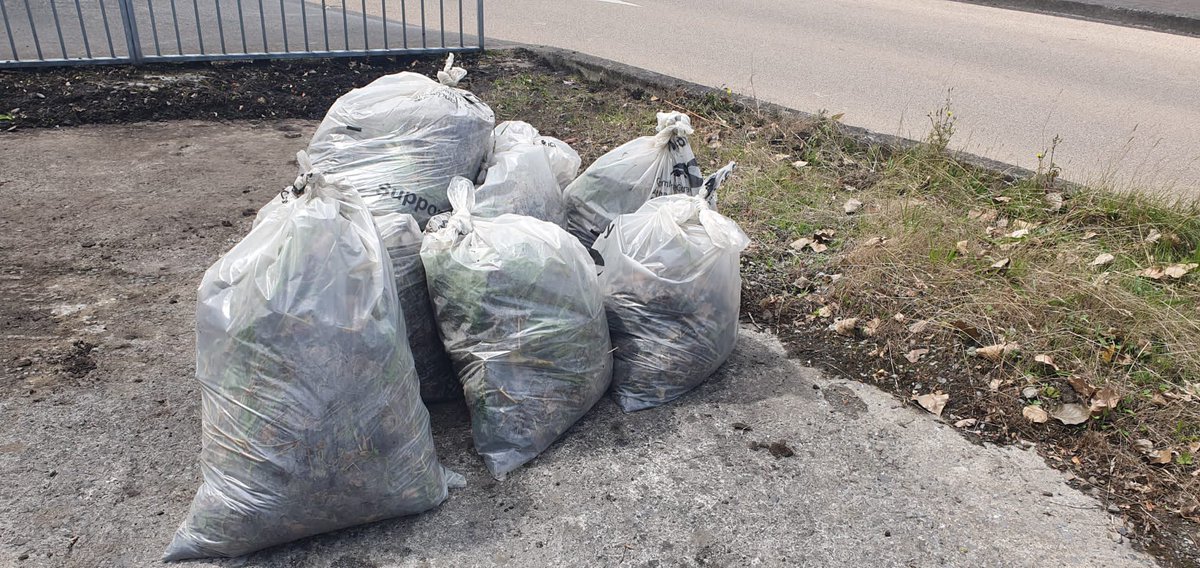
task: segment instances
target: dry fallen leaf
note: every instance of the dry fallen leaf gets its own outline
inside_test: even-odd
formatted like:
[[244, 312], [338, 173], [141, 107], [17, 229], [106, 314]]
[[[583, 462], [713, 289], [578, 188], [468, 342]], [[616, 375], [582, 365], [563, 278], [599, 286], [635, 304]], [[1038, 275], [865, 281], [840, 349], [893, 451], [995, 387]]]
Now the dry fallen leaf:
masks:
[[1144, 242], [1148, 244], [1152, 244], [1158, 242], [1162, 237], [1161, 232], [1156, 229], [1152, 228], [1149, 234], [1145, 237]]
[[1082, 236], [1082, 240], [1089, 240], [1097, 236], [1099, 234], [1093, 231], [1088, 231]]
[[1020, 350], [1020, 345], [1015, 343], [1003, 343], [977, 348], [976, 355], [993, 362], [999, 362], [1007, 355], [1016, 352]]
[[1142, 438], [1144, 439], [1138, 439], [1133, 442], [1133, 445], [1135, 449], [1144, 454], [1151, 452], [1153, 449], [1153, 444], [1150, 440]]
[[976, 326], [961, 320], [956, 320], [949, 325], [966, 335], [974, 342], [978, 343], [982, 337], [982, 334]]
[[912, 398], [921, 406], [929, 412], [935, 415], [940, 416], [949, 399], [949, 395], [945, 394], [940, 391], [934, 393], [915, 396]]
[[1107, 253], [1102, 253], [1095, 258], [1090, 264], [1090, 266], [1102, 266], [1106, 265], [1110, 263], [1115, 259], [1114, 255]]
[[809, 247], [813, 252], [818, 253], [823, 252], [828, 249], [827, 245], [820, 243], [810, 243]]
[[812, 244], [812, 239], [806, 238], [800, 238], [789, 245], [793, 250], [800, 251]]
[[908, 352], [905, 357], [908, 361], [912, 363], [918, 363], [925, 354], [929, 353], [929, 349], [915, 349]]
[[836, 235], [836, 230], [826, 228], [815, 231], [812, 238], [817, 242], [824, 243], [830, 243]]
[[863, 326], [862, 330], [865, 336], [869, 337], [873, 337], [877, 335], [879, 327], [882, 323], [880, 319], [876, 317], [869, 321]]
[[968, 213], [968, 219], [982, 223], [990, 223], [997, 218], [998, 214], [995, 210], [988, 210], [986, 211], [974, 209]]
[[1163, 395], [1159, 393], [1154, 393], [1151, 397], [1151, 402], [1159, 406], [1167, 406], [1169, 403]]
[[994, 202], [1002, 204], [1012, 202], [1012, 197], [1002, 196], [998, 196], [993, 198]]
[[906, 316], [902, 313], [897, 313], [893, 316], [893, 320], [899, 323], [903, 323], [906, 319]]
[[854, 214], [862, 207], [863, 203], [857, 199], [852, 198], [847, 200], [843, 206], [843, 209], [846, 214]]
[[989, 382], [989, 389], [993, 392], [998, 392], [1002, 384], [1002, 379], [994, 379]]
[[1004, 258], [997, 261], [991, 265], [991, 268], [998, 271], [1006, 271], [1010, 264], [1010, 258]]
[[1057, 212], [1061, 210], [1064, 204], [1064, 198], [1062, 193], [1054, 192], [1046, 193], [1047, 211], [1052, 212]]
[[1163, 450], [1150, 451], [1146, 454], [1147, 458], [1151, 464], [1165, 465], [1171, 463], [1173, 459], [1173, 452], [1167, 448]]
[[1097, 390], [1083, 377], [1072, 375], [1067, 379], [1068, 383], [1079, 396], [1087, 399]]
[[1175, 264], [1167, 267], [1164, 271], [1165, 275], [1173, 279], [1177, 279], [1181, 278], [1193, 270], [1200, 266], [1200, 264], [1194, 263], [1187, 263], [1183, 264]]
[[1120, 397], [1118, 393], [1110, 387], [1103, 387], [1096, 391], [1091, 398], [1090, 412], [1095, 413], [1108, 409], [1116, 409], [1120, 401]]
[[978, 420], [974, 418], [967, 418], [958, 421], [954, 423], [954, 427], [959, 428], [968, 428], [973, 427], [978, 424]]
[[1028, 405], [1023, 408], [1022, 415], [1031, 422], [1040, 424], [1048, 421], [1050, 417], [1048, 413], [1039, 406], [1033, 405]]
[[969, 255], [971, 252], [969, 244], [970, 244], [969, 240], [961, 240], [956, 243], [956, 249], [960, 254], [965, 255]]
[[792, 163], [793, 166], [798, 169], [802, 169], [809, 165], [809, 163], [805, 161], [801, 160], [798, 160], [793, 162]]
[[1035, 363], [1039, 364], [1045, 373], [1057, 373], [1060, 368], [1056, 365], [1052, 356], [1048, 354], [1039, 354], [1035, 356]]
[[1052, 413], [1053, 417], [1062, 423], [1068, 425], [1075, 425], [1085, 423], [1090, 417], [1090, 413], [1083, 405], [1075, 403], [1069, 403], [1061, 406]]
[[1137, 272], [1136, 275], [1142, 277], [1154, 280], [1158, 280], [1162, 279], [1166, 272], [1162, 268], [1154, 267], [1150, 267]]
[[823, 306], [818, 310], [817, 315], [822, 318], [828, 318], [833, 316], [833, 309], [829, 306]]
[[928, 329], [931, 324], [928, 320], [919, 320], [908, 326], [909, 332], [915, 334], [924, 333]]
[[1010, 238], [1017, 239], [1021, 239], [1025, 237], [1030, 233], [1030, 229], [1019, 229], [1007, 235]]
[[833, 325], [834, 331], [840, 335], [847, 336], [854, 336], [858, 321], [858, 318], [847, 318], [836, 321]]

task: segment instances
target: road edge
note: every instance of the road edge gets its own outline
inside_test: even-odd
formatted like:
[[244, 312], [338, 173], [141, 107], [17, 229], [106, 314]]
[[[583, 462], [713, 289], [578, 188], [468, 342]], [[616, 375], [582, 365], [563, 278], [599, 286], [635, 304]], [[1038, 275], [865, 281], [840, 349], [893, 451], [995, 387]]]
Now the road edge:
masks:
[[[552, 68], [576, 73], [588, 80], [608, 85], [635, 86], [669, 92], [680, 92], [695, 96], [714, 94], [731, 98], [735, 103], [785, 117], [814, 119], [817, 115], [722, 89], [710, 87], [629, 65], [572, 50], [547, 46], [522, 44], [510, 44], [503, 47], [488, 48], [488, 51], [510, 51], [527, 54]], [[1035, 176], [1035, 171], [966, 152], [950, 151], [951, 156], [963, 163], [997, 173], [1010, 182]], [[904, 150], [920, 145], [921, 141], [872, 131], [865, 128], [842, 124], [841, 132], [863, 143], [896, 150]], [[1059, 182], [1065, 187], [1075, 187], [1070, 182]]]
[[1070, 18], [1173, 34], [1200, 37], [1200, 19], [1181, 15], [1143, 10], [1111, 7], [1073, 0], [952, 0], [956, 2]]

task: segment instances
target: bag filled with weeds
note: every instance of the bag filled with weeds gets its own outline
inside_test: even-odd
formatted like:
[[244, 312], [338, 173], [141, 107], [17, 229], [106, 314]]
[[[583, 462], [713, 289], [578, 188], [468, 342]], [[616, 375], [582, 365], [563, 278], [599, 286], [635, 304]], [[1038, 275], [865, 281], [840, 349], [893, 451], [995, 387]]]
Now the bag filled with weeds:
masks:
[[316, 175], [304, 174], [289, 189], [289, 200], [274, 202], [252, 231], [207, 271], [198, 290], [196, 374], [202, 388], [202, 446], [200, 459], [203, 481], [184, 520], [165, 553], [165, 560], [236, 556], [324, 532], [428, 510], [447, 498], [447, 478], [462, 479], [439, 466], [405, 333], [388, 257], [368, 209], [353, 191]]
[[373, 216], [393, 268], [395, 286], [404, 318], [408, 344], [413, 356], [422, 399], [427, 402], [439, 402], [462, 398], [462, 389], [455, 375], [449, 358], [439, 337], [427, 289], [425, 271], [420, 257], [423, 235], [414, 218], [409, 214], [395, 213]]
[[699, 196], [675, 195], [652, 198], [635, 213], [618, 216], [594, 246], [605, 261], [600, 279], [614, 350], [613, 395], [625, 412], [651, 408], [672, 401], [698, 386], [722, 365], [735, 347], [739, 322], [740, 294], [740, 255], [750, 241], [736, 223], [710, 209], [708, 194]]
[[616, 216], [634, 212], [649, 199], [659, 196], [677, 194], [694, 194], [703, 183], [696, 159], [687, 138], [693, 131], [688, 115], [678, 112], [659, 113], [656, 135], [639, 137], [616, 148], [600, 157], [563, 191], [567, 202], [568, 230], [588, 248]]
[[508, 214], [489, 219], [473, 215], [474, 190], [468, 182], [449, 188], [454, 213], [442, 228], [426, 235], [421, 254], [441, 336], [461, 382], [471, 415], [474, 443], [491, 473], [498, 479], [537, 456], [583, 416], [608, 389], [612, 368], [608, 330], [594, 267], [580, 243], [556, 225], [529, 217]]
[[448, 182], [457, 175], [475, 179], [489, 147], [495, 120], [493, 111], [470, 92], [454, 87], [467, 74], [463, 69], [452, 67], [452, 55], [437, 81], [416, 73], [405, 72], [381, 77], [340, 97], [330, 108], [307, 147], [313, 166], [327, 174], [344, 178], [361, 196], [374, 214], [398, 212], [412, 214], [423, 227], [430, 217], [450, 208], [445, 193]]
[[505, 121], [496, 126], [493, 132], [491, 147], [488, 152], [485, 167], [480, 174], [480, 183], [484, 182], [489, 168], [497, 163], [496, 156], [512, 150], [528, 146], [538, 147], [546, 157], [560, 190], [565, 189], [578, 175], [581, 164], [581, 156], [565, 142], [553, 137], [541, 135], [537, 129], [528, 123], [521, 121]]

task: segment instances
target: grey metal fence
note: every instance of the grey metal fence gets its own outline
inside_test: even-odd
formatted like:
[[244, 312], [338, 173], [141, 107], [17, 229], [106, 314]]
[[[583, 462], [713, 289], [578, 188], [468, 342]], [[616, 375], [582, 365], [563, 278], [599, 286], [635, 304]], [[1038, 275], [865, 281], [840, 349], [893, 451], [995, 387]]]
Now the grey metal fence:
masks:
[[0, 68], [54, 65], [377, 55], [437, 53], [483, 49], [484, 21], [483, 0], [0, 0], [4, 38], [0, 43]]

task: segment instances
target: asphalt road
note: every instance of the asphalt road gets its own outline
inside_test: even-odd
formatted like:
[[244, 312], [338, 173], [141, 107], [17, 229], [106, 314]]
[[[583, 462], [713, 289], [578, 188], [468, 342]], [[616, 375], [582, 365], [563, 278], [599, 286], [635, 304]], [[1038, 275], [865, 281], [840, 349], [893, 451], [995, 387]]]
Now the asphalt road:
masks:
[[1037, 167], [1036, 153], [1047, 149], [1056, 135], [1062, 137], [1056, 155], [1067, 179], [1117, 187], [1200, 196], [1200, 39], [1078, 20], [941, 0], [757, 0], [748, 2], [655, 0], [489, 0], [487, 37], [573, 49], [713, 86], [721, 86], [802, 110], [845, 113], [844, 122], [882, 132], [920, 138], [928, 129], [927, 113], [941, 106], [949, 94], [958, 123], [955, 147], [1028, 168]]

